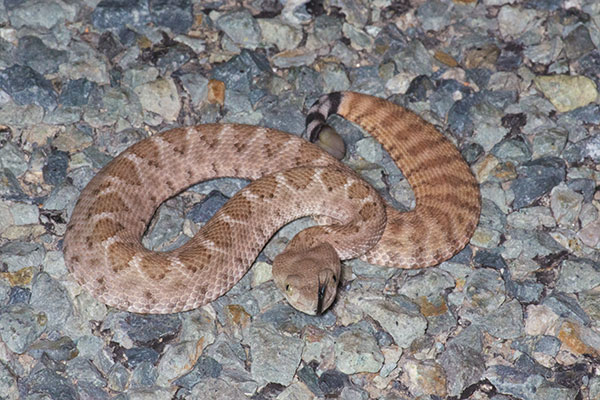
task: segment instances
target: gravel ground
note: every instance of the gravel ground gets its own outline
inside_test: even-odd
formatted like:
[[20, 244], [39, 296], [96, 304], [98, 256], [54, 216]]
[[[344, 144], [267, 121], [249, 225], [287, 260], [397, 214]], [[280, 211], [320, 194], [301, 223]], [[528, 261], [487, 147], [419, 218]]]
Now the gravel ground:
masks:
[[[600, 110], [597, 87], [600, 82], [600, 3], [596, 0], [340, 0], [316, 1], [84, 0], [3, 0], [0, 9], [0, 399], [348, 399], [600, 399]], [[120, 312], [98, 303], [69, 276], [61, 250], [65, 225], [82, 188], [98, 169], [130, 144], [170, 127], [217, 121], [257, 124], [301, 134], [306, 110], [319, 95], [336, 90], [354, 90], [389, 98], [435, 123], [457, 143], [481, 184], [483, 211], [477, 231], [466, 249], [440, 266], [419, 271], [397, 271], [354, 261], [346, 263], [339, 297], [331, 311], [315, 318], [298, 313], [285, 303], [271, 280], [270, 261], [294, 232], [309, 223], [302, 220], [282, 230], [265, 249], [250, 272], [224, 298], [197, 310], [176, 315], [146, 316]], [[149, 248], [166, 249], [182, 244], [244, 181], [219, 180], [197, 186], [161, 206], [144, 241]], [[331, 123], [348, 140], [348, 161], [399, 207], [411, 208], [411, 189], [374, 141], [340, 118]]]

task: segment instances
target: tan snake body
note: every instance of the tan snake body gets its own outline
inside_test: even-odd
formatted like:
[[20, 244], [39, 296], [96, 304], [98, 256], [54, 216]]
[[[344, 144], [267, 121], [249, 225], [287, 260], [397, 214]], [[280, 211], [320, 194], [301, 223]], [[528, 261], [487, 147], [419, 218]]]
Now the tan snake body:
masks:
[[[325, 95], [308, 111], [307, 134], [314, 139], [328, 115], [335, 113], [357, 124], [376, 138], [399, 166], [415, 192], [416, 208], [403, 214], [384, 204], [375, 191], [348, 168], [316, 146], [298, 137], [272, 129], [236, 124], [213, 124], [174, 129], [146, 139], [130, 147], [105, 166], [83, 190], [72, 214], [65, 237], [64, 253], [67, 266], [79, 283], [105, 304], [129, 311], [144, 313], [168, 313], [189, 310], [210, 302], [227, 292], [246, 272], [271, 236], [284, 224], [305, 215], [322, 215], [336, 223], [312, 228], [291, 240], [289, 254], [316, 247], [308, 256], [317, 264], [338, 256], [342, 259], [360, 257], [374, 264], [403, 268], [419, 268], [434, 265], [451, 257], [468, 243], [479, 219], [480, 199], [477, 182], [456, 148], [430, 124], [411, 112], [380, 98], [349, 92]], [[237, 194], [184, 246], [169, 252], [151, 252], [141, 244], [141, 238], [155, 210], [162, 202], [199, 181], [225, 176], [247, 178], [254, 181]], [[316, 304], [313, 300], [297, 308], [309, 313], [320, 312], [333, 301], [337, 280], [335, 268], [325, 274], [313, 273], [308, 265], [304, 271], [318, 276], [320, 289], [324, 278], [333, 286], [333, 296], [327, 291], [327, 304]], [[317, 289], [304, 281], [317, 277], [295, 278], [311, 293]], [[284, 277], [275, 276], [276, 284], [285, 291], [289, 285]], [[294, 261], [285, 266], [289, 275], [304, 262]], [[290, 257], [282, 254], [280, 265]], [[285, 295], [292, 302], [298, 298]]]

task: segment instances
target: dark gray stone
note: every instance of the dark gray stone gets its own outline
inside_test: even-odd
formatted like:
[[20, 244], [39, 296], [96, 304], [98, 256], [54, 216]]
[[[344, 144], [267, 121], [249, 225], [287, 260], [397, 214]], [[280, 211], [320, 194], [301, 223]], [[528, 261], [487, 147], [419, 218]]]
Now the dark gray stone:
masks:
[[46, 46], [42, 40], [35, 36], [25, 36], [20, 38], [16, 52], [17, 61], [22, 64], [29, 66], [42, 75], [58, 71], [59, 65], [68, 61], [68, 57], [66, 51], [52, 49]]
[[[444, 119], [455, 101], [453, 97], [459, 94], [463, 97], [467, 96], [472, 93], [472, 89], [453, 79], [448, 80], [442, 80], [433, 93], [429, 96], [427, 96], [427, 88], [423, 88], [423, 93], [420, 95], [428, 99], [431, 103], [431, 110], [442, 119]], [[422, 82], [427, 82], [432, 85], [434, 84], [423, 76]], [[416, 78], [412, 81], [415, 82]]]
[[[448, 382], [448, 394], [452, 396], [457, 396], [462, 393], [467, 387], [479, 381], [485, 370], [485, 360], [481, 351], [481, 334], [478, 329], [473, 327], [464, 331], [449, 342], [440, 357], [440, 362], [446, 373], [446, 377]], [[478, 342], [479, 345], [473, 344]]]
[[48, 318], [48, 327], [54, 329], [59, 329], [65, 325], [67, 320], [72, 315], [72, 307], [69, 296], [65, 288], [57, 281], [44, 272], [35, 275], [32, 285], [32, 294], [30, 302], [31, 306], [38, 312], [43, 312]]
[[155, 350], [151, 348], [143, 347], [136, 347], [124, 350], [127, 357], [127, 363], [130, 368], [136, 368], [140, 364], [144, 362], [148, 362], [154, 364], [159, 360], [160, 354]]
[[95, 27], [99, 29], [115, 29], [120, 30], [127, 26], [138, 27], [142, 27], [151, 22], [151, 18], [147, 0], [101, 0], [92, 13], [92, 22]]
[[321, 40], [326, 43], [333, 43], [338, 40], [342, 38], [342, 20], [332, 15], [325, 14], [319, 16], [315, 19], [314, 24], [315, 36]]
[[590, 203], [592, 202], [596, 187], [595, 181], [592, 179], [588, 179], [582, 178], [580, 179], [574, 179], [567, 182], [567, 186], [572, 190], [581, 193], [583, 196], [583, 203]]
[[46, 326], [46, 317], [42, 314], [36, 314], [30, 306], [23, 304], [15, 304], [0, 308], [0, 337], [10, 350], [18, 354], [23, 354], [35, 340], [37, 340], [45, 330]]
[[17, 286], [11, 288], [9, 300], [8, 304], [16, 304], [21, 303], [28, 304], [31, 296], [31, 292], [30, 289]]
[[542, 304], [547, 306], [553, 310], [558, 315], [563, 318], [567, 318], [572, 319], [582, 324], [589, 325], [592, 321], [590, 318], [581, 307], [576, 299], [567, 294], [554, 291], [542, 301]]
[[257, 21], [253, 17], [248, 10], [244, 9], [228, 12], [227, 12], [220, 16], [216, 22], [216, 25], [237, 45], [243, 48], [255, 48], [259, 43], [261, 39], [261, 31]]
[[354, 68], [349, 71], [349, 77], [351, 84], [351, 90], [378, 96], [385, 92], [385, 89], [381, 80], [377, 66], [366, 66], [364, 67], [360, 67]]
[[319, 386], [319, 377], [314, 370], [310, 365], [305, 365], [297, 371], [297, 375], [298, 379], [306, 385], [312, 393], [319, 397], [323, 397], [324, 393]]
[[502, 50], [496, 62], [496, 66], [499, 71], [514, 71], [518, 69], [521, 65], [523, 60], [522, 47], [519, 45], [512, 43], [510, 43]]
[[72, 359], [78, 355], [77, 347], [71, 338], [64, 336], [55, 340], [47, 339], [39, 340], [32, 345], [29, 350], [29, 354], [38, 359], [42, 357], [42, 355], [46, 355], [55, 361], [67, 361]]
[[165, 52], [162, 48], [155, 53], [155, 64], [160, 70], [163, 75], [168, 75], [168, 72], [177, 71], [190, 60], [195, 56], [194, 52], [189, 46], [178, 43], [179, 44], [170, 45]]
[[244, 49], [239, 55], [232, 58], [225, 63], [218, 65], [212, 69], [211, 78], [224, 81], [228, 90], [235, 90], [244, 93], [250, 93], [252, 84], [256, 78], [267, 76], [271, 74], [271, 68], [269, 63], [265, 56], [259, 53], [250, 50]]
[[571, 125], [582, 124], [600, 124], [600, 105], [598, 104], [592, 103], [588, 105], [583, 107], [579, 107], [569, 112], [565, 113], [560, 116], [558, 120], [559, 124], [563, 124], [566, 126]]
[[199, 203], [194, 205], [185, 218], [191, 219], [195, 223], [202, 223], [207, 221], [230, 199], [219, 191], [213, 190]]
[[77, 358], [67, 363], [67, 375], [79, 383], [77, 384], [88, 383], [96, 387], [106, 387], [107, 383], [106, 378], [102, 374], [90, 360], [81, 358]]
[[69, 157], [68, 153], [63, 151], [55, 150], [50, 154], [46, 163], [43, 168], [43, 174], [45, 182], [52, 185], [59, 185], [64, 182], [67, 174], [67, 170], [69, 161]]
[[564, 39], [564, 44], [566, 53], [568, 58], [572, 60], [576, 59], [585, 54], [593, 50], [596, 48], [590, 36], [588, 29], [584, 25], [580, 25], [570, 32]]
[[344, 387], [349, 386], [349, 381], [348, 376], [338, 371], [334, 370], [327, 370], [320, 375], [318, 381], [319, 389], [328, 397], [334, 397], [340, 394]]
[[145, 345], [164, 341], [164, 340], [175, 337], [181, 328], [181, 321], [177, 315], [150, 315], [130, 314], [125, 317], [126, 328], [125, 328], [130, 338], [140, 345]]
[[193, 24], [192, 5], [190, 0], [178, 0], [174, 1], [170, 0], [149, 0], [150, 12], [153, 22], [159, 26], [164, 26], [170, 28], [173, 32], [180, 33], [186, 33]]
[[259, 125], [275, 129], [279, 129], [291, 133], [299, 135], [304, 131], [305, 123], [305, 116], [297, 105], [287, 103], [284, 99], [284, 101], [260, 102], [265, 106], [258, 109], [263, 113], [263, 117]]
[[40, 74], [28, 66], [16, 64], [0, 72], [0, 88], [7, 92], [18, 105], [36, 104], [48, 110], [53, 110], [57, 105], [57, 96], [51, 83]]
[[157, 369], [154, 364], [148, 361], [143, 361], [137, 364], [133, 371], [131, 381], [132, 379], [132, 387], [152, 387], [156, 382], [158, 375]]
[[37, 266], [41, 265], [44, 259], [45, 254], [45, 250], [42, 244], [17, 241], [7, 242], [0, 247], [0, 263], [7, 267], [9, 272], [14, 272], [26, 267]]
[[553, 336], [543, 335], [537, 342], [534, 349], [536, 352], [540, 352], [551, 356], [555, 356], [559, 351], [561, 346], [561, 342], [558, 338]]
[[66, 107], [76, 107], [86, 105], [91, 93], [97, 86], [95, 82], [91, 82], [84, 78], [73, 80], [64, 85], [58, 100], [59, 104]]
[[188, 389], [190, 389], [207, 377], [216, 378], [220, 376], [223, 366], [210, 356], [201, 356], [198, 360], [190, 372], [173, 382], [176, 385]]
[[556, 157], [545, 157], [526, 163], [518, 169], [519, 177], [513, 181], [511, 187], [514, 193], [515, 197], [513, 204], [513, 209], [520, 209], [533, 204], [540, 198], [551, 191], [553, 187], [557, 185], [564, 180], [566, 174], [564, 161]]
[[44, 394], [53, 399], [70, 400], [79, 400], [80, 398], [74, 385], [68, 379], [49, 369], [44, 368], [33, 372], [25, 381], [25, 385], [28, 393]]

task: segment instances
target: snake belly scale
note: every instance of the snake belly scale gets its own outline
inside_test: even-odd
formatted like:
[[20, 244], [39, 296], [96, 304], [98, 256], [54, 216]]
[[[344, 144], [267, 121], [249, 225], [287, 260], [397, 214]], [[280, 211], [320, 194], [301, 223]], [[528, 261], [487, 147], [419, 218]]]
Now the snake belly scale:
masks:
[[[175, 129], [145, 139], [125, 150], [95, 175], [82, 192], [71, 216], [64, 239], [65, 262], [76, 280], [102, 302], [120, 309], [142, 313], [172, 313], [193, 309], [210, 302], [227, 292], [246, 272], [271, 236], [286, 223], [306, 215], [324, 216], [333, 224], [313, 227], [298, 234], [273, 264], [274, 281], [291, 304], [302, 311], [313, 314], [323, 311], [333, 302], [338, 281], [340, 260], [358, 257], [377, 265], [402, 268], [420, 268], [435, 265], [451, 257], [467, 244], [479, 220], [480, 200], [478, 184], [456, 147], [431, 125], [413, 113], [383, 99], [351, 92], [323, 95], [308, 112], [306, 135], [314, 142], [329, 115], [337, 114], [358, 125], [377, 139], [401, 169], [414, 191], [417, 206], [409, 212], [399, 212], [384, 203], [378, 194], [349, 168], [313, 144], [299, 137], [268, 128], [233, 124], [211, 124]], [[154, 212], [162, 202], [195, 183], [218, 177], [239, 177], [254, 181], [236, 194], [196, 235], [180, 248], [167, 252], [152, 252], [141, 245], [141, 239]]]

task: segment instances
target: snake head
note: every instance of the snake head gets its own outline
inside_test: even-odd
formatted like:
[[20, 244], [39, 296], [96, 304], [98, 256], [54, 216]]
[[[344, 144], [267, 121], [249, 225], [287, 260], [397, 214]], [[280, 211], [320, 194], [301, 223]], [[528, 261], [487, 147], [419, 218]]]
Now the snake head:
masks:
[[289, 303], [298, 310], [310, 315], [322, 314], [335, 300], [341, 269], [341, 264], [337, 253], [330, 244], [324, 243], [311, 248], [300, 250], [286, 250], [275, 258], [273, 264], [273, 275], [275, 283]]

